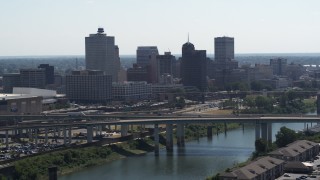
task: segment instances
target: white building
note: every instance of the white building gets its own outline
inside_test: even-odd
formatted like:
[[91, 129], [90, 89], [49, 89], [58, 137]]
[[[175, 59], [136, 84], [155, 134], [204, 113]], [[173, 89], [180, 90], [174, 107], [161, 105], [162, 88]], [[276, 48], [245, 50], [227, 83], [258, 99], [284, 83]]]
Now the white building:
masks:
[[125, 81], [127, 82], [119, 83], [113, 83], [112, 86], [112, 90], [113, 100], [116, 101], [134, 101], [141, 100], [150, 99], [152, 90], [151, 87], [151, 85], [143, 81], [137, 82], [131, 82]]
[[115, 67], [118, 65], [116, 57], [117, 51], [115, 44], [115, 38], [112, 36], [107, 36], [104, 32], [103, 28], [98, 28], [98, 32], [95, 34], [90, 34], [88, 38], [87, 36], [85, 39], [85, 55], [86, 69], [91, 70], [99, 70], [103, 71], [105, 75], [111, 75], [112, 77], [113, 82], [117, 81], [118, 72], [116, 71], [120, 68]]

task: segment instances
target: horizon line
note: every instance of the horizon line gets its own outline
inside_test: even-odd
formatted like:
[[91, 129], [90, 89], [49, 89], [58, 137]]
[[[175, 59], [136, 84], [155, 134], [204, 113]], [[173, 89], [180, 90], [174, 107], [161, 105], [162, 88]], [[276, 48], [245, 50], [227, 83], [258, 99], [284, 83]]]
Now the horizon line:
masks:
[[[320, 52], [290, 52], [276, 53], [270, 52], [266, 53], [262, 53], [258, 52], [259, 53], [235, 53], [235, 57], [237, 55], [269, 55], [267, 54], [274, 55], [278, 55], [276, 54], [282, 55], [280, 54], [286, 55], [293, 54], [300, 55], [298, 54], [314, 55], [319, 54], [320, 56]], [[1, 56], [0, 54], [0, 57], [39, 57], [62, 56], [85, 56], [85, 54], [80, 54], [82, 55], [7, 55]], [[123, 54], [119, 56], [136, 56], [136, 54]], [[182, 55], [181, 53], [179, 54], [172, 53], [172, 55]], [[206, 55], [214, 55], [214, 53], [210, 53]], [[160, 53], [159, 55], [161, 55]]]

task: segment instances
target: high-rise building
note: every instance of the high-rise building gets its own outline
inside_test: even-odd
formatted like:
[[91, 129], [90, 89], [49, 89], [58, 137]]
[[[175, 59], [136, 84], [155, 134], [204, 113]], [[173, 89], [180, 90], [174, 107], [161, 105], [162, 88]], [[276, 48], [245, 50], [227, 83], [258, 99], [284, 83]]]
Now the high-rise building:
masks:
[[214, 39], [215, 47], [215, 60], [221, 60], [225, 61], [229, 60], [229, 61], [234, 59], [234, 38], [228, 37], [217, 37]]
[[278, 76], [286, 75], [287, 61], [287, 59], [281, 58], [278, 58], [274, 59], [270, 59], [270, 66], [272, 67], [273, 71], [273, 75], [280, 75]]
[[46, 84], [54, 84], [54, 79], [55, 81], [54, 74], [54, 66], [50, 66], [49, 64], [41, 64], [37, 67], [40, 68], [45, 69], [46, 80]]
[[118, 69], [116, 66], [117, 62], [116, 55], [117, 48], [115, 46], [115, 39], [113, 36], [109, 36], [105, 33], [103, 28], [98, 28], [98, 32], [95, 34], [90, 34], [88, 38], [87, 36], [85, 39], [85, 55], [86, 69], [91, 70], [99, 70], [103, 71], [105, 75], [111, 75], [113, 81], [117, 81], [117, 77]]
[[109, 75], [104, 75], [103, 71], [93, 70], [84, 70], [82, 71], [73, 71], [71, 75], [66, 76], [66, 95], [71, 101], [82, 102], [105, 103], [111, 100], [112, 98], [112, 77]]
[[41, 69], [20, 69], [20, 87], [31, 87], [35, 88], [44, 89], [46, 86], [46, 78], [45, 69], [39, 68]]
[[238, 68], [238, 62], [234, 60], [234, 38], [228, 37], [217, 37], [214, 39], [215, 49], [215, 60], [213, 61], [208, 61], [208, 76], [215, 79], [215, 84], [219, 87], [225, 87], [232, 79], [233, 70]]
[[206, 69], [207, 59], [206, 54], [206, 50], [195, 50], [195, 48], [193, 44], [189, 42], [186, 42], [182, 47], [181, 73], [182, 81], [182, 82], [184, 86], [193, 86], [197, 87], [200, 91], [205, 91], [207, 87], [207, 80], [206, 78], [207, 74]]
[[160, 54], [158, 52], [157, 46], [139, 46], [137, 49], [136, 53], [137, 57], [136, 56], [137, 60], [137, 64], [142, 67], [144, 67], [151, 64], [150, 60], [151, 62], [150, 56], [152, 55], [156, 55]]
[[18, 73], [11, 73], [9, 74], [4, 74], [3, 77], [3, 92], [6, 93], [12, 93], [13, 89], [13, 87], [20, 87], [20, 74]]
[[165, 74], [168, 75], [168, 74], [172, 76], [173, 76], [173, 67], [175, 60], [175, 56], [171, 55], [171, 53], [166, 51], [164, 55], [158, 55], [156, 56], [157, 64], [157, 71], [158, 83], [159, 81], [161, 76]]

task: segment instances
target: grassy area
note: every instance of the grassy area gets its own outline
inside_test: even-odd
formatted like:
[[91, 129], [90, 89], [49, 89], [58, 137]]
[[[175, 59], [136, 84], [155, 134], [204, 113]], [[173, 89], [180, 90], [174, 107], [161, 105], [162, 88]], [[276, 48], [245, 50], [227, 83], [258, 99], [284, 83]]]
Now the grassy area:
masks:
[[231, 115], [233, 111], [234, 110], [222, 110], [218, 109], [220, 110], [214, 110], [205, 112], [204, 114], [221, 115]]

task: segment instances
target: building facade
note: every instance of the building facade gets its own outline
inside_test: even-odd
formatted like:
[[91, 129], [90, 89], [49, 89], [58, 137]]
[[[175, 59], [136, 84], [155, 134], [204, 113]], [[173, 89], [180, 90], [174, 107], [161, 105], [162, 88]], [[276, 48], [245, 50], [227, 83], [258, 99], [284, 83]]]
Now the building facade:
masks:
[[44, 89], [46, 86], [46, 76], [45, 69], [20, 69], [20, 87], [31, 87], [35, 88]]
[[234, 59], [234, 38], [228, 37], [216, 37], [214, 40], [215, 49], [214, 53], [215, 57], [215, 60], [225, 61], [229, 60], [229, 61]]
[[42, 111], [42, 97], [29, 95], [23, 94], [0, 94], [0, 115], [14, 115], [33, 114], [40, 114]]
[[207, 70], [206, 65], [207, 63], [206, 50], [195, 50], [195, 48], [193, 44], [189, 42], [188, 42], [183, 45], [182, 50], [181, 71], [182, 84], [185, 86], [192, 86], [196, 87], [201, 91], [205, 91], [207, 87]]
[[142, 67], [147, 67], [145, 66], [150, 65], [151, 61], [150, 63], [150, 56], [152, 55], [156, 55], [160, 54], [158, 52], [157, 46], [139, 46], [136, 51], [136, 56], [137, 54], [136, 60], [137, 58], [137, 64]]
[[112, 84], [112, 88], [113, 100], [116, 101], [136, 101], [150, 99], [152, 91], [151, 84], [147, 84], [146, 82], [131, 82], [127, 81], [129, 82], [119, 83], [114, 83]]
[[270, 59], [270, 66], [272, 67], [273, 71], [273, 75], [276, 75], [281, 76], [286, 75], [287, 61], [287, 59], [281, 58], [278, 58], [274, 59]]
[[88, 103], [106, 103], [112, 100], [112, 77], [109, 75], [104, 75], [103, 71], [85, 70], [81, 71], [73, 71], [71, 75], [66, 76], [66, 97], [72, 101]]
[[115, 45], [115, 38], [112, 36], [108, 36], [104, 33], [104, 29], [102, 28], [98, 28], [98, 32], [95, 34], [90, 34], [88, 38], [87, 36], [85, 39], [85, 55], [86, 69], [91, 70], [98, 70], [103, 71], [105, 75], [111, 75], [114, 82], [117, 81], [118, 70], [117, 63], [118, 65], [118, 60], [116, 56], [119, 50]]
[[158, 55], [156, 56], [157, 64], [157, 72], [158, 82], [160, 82], [160, 79], [162, 75], [169, 75], [173, 76], [173, 68], [175, 61], [175, 56], [171, 55], [171, 53], [166, 51], [164, 55]]
[[40, 68], [45, 69], [46, 83], [47, 84], [54, 84], [55, 77], [54, 76], [54, 66], [50, 66], [49, 64], [41, 64], [37, 67]]
[[6, 93], [12, 93], [13, 89], [13, 87], [20, 87], [20, 74], [18, 73], [11, 73], [9, 74], [4, 74], [3, 77], [3, 92]]
[[284, 173], [284, 163], [285, 161], [271, 157], [267, 156], [259, 159], [250, 163], [243, 167], [237, 169], [230, 172], [226, 172], [220, 175], [219, 178], [221, 180], [274, 180], [280, 176]]

